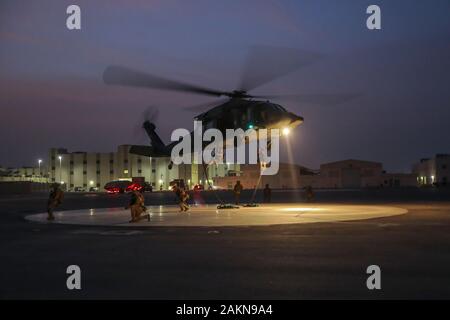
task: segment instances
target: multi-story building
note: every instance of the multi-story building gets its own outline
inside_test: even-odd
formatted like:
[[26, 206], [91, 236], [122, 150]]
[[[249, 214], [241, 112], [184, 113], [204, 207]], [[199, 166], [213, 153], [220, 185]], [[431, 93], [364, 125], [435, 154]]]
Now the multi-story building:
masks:
[[448, 185], [450, 174], [450, 154], [437, 154], [432, 158], [421, 159], [419, 163], [416, 163], [413, 167], [413, 171], [417, 176], [417, 180], [419, 185], [440, 185], [444, 186]]
[[85, 189], [98, 188], [100, 191], [106, 183], [115, 180], [130, 180], [134, 177], [142, 177], [153, 185], [166, 189], [169, 183], [179, 168], [175, 165], [171, 170], [167, 170], [168, 162], [166, 158], [150, 158], [129, 154], [129, 145], [120, 145], [117, 152], [103, 153], [73, 152], [69, 152], [65, 149], [59, 148], [52, 148], [49, 152], [49, 174], [51, 182], [58, 182], [66, 186], [66, 189], [71, 189], [78, 188]]
[[[97, 188], [101, 191], [106, 183], [115, 180], [131, 180], [135, 177], [150, 183], [157, 190], [169, 190], [171, 182], [177, 179], [183, 179], [187, 186], [191, 187], [197, 184], [207, 184], [207, 180], [206, 175], [201, 165], [192, 164], [170, 165], [171, 159], [168, 157], [155, 157], [151, 158], [129, 153], [130, 145], [120, 145], [116, 152], [104, 153], [70, 152], [62, 148], [52, 148], [49, 152], [49, 172], [50, 182], [58, 182], [64, 185], [67, 190], [71, 190], [77, 188], [88, 190], [92, 188]], [[211, 183], [213, 177], [220, 175], [226, 175], [231, 166], [226, 165], [213, 165], [208, 167], [208, 177]]]

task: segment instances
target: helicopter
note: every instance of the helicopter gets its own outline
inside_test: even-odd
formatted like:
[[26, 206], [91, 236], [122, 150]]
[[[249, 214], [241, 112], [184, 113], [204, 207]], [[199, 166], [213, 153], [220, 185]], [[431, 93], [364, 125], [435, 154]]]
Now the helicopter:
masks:
[[[204, 130], [216, 127], [223, 135], [227, 129], [279, 129], [285, 135], [304, 122], [304, 118], [287, 110], [281, 105], [271, 101], [286, 98], [302, 103], [315, 104], [337, 104], [352, 98], [354, 94], [307, 94], [285, 95], [253, 95], [248, 92], [264, 84], [310, 64], [322, 57], [315, 53], [288, 48], [282, 48], [263, 46], [256, 46], [251, 48], [245, 65], [242, 72], [240, 88], [232, 91], [219, 90], [165, 78], [122, 66], [108, 66], [103, 73], [103, 82], [108, 85], [116, 85], [183, 92], [217, 97], [223, 99], [209, 103], [185, 108], [191, 111], [202, 111], [193, 119], [201, 122]], [[131, 145], [130, 153], [150, 157], [170, 157], [171, 151], [178, 141], [166, 145], [156, 132], [156, 126], [153, 119], [146, 119], [143, 126], [151, 142], [151, 146]]]

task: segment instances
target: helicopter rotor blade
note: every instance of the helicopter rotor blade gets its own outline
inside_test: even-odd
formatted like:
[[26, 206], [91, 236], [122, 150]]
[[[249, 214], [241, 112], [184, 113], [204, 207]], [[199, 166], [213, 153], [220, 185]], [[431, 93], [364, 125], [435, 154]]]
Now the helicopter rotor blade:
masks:
[[247, 91], [247, 92], [285, 75], [286, 75], [300, 68], [311, 64], [321, 58], [320, 54], [291, 48], [286, 48], [267, 46], [253, 46], [250, 49], [242, 69], [241, 77], [240, 90]]
[[267, 95], [255, 96], [255, 98], [267, 99], [272, 100], [287, 100], [303, 104], [300, 106], [324, 106], [335, 105], [343, 103], [354, 99], [361, 96], [360, 94], [352, 93], [345, 93], [343, 94], [303, 94], [281, 95]]
[[142, 144], [148, 143], [148, 137], [146, 134], [144, 128], [143, 130], [143, 125], [144, 121], [148, 121], [155, 124], [158, 120], [159, 116], [159, 108], [154, 106], [148, 106], [142, 113], [133, 127], [133, 140], [137, 141], [140, 143], [144, 143]]
[[184, 111], [195, 112], [199, 112], [197, 113], [203, 112], [209, 109], [220, 105], [228, 101], [228, 98], [224, 99], [220, 99], [208, 102], [195, 105], [189, 106], [183, 108]]
[[150, 88], [166, 90], [170, 90], [215, 96], [221, 96], [231, 94], [229, 93], [207, 88], [178, 81], [166, 79], [161, 77], [119, 66], [108, 66], [103, 73], [103, 80], [105, 84], [118, 85], [137, 87]]

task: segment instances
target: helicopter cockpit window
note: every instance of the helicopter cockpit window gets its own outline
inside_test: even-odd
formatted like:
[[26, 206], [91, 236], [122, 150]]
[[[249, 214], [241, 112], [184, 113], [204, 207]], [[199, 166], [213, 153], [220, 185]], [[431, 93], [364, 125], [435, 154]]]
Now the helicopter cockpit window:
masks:
[[275, 104], [272, 105], [276, 108], [274, 109], [281, 111], [286, 112], [286, 108], [285, 110], [282, 106]]
[[267, 105], [263, 104], [259, 105], [254, 108], [257, 109], [257, 112], [255, 112], [256, 116], [256, 120], [263, 123], [269, 120], [270, 114], [270, 109]]

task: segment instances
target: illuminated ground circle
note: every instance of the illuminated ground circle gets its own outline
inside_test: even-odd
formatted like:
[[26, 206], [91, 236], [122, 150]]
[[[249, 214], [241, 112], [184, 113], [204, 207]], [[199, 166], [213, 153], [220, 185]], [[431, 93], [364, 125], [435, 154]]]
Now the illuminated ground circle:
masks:
[[[316, 223], [362, 220], [400, 215], [406, 213], [407, 209], [386, 206], [364, 205], [335, 205], [313, 204], [270, 204], [257, 207], [241, 207], [237, 209], [229, 209], [217, 210], [216, 205], [193, 207], [186, 213], [180, 213], [177, 206], [156, 206], [148, 207], [151, 217], [151, 221], [143, 220], [137, 223], [129, 223], [130, 217], [130, 212], [121, 208], [89, 209], [55, 212], [56, 220], [50, 223], [81, 225], [130, 227], [152, 227], [156, 226], [167, 227], [174, 227], [185, 226], [189, 227], [200, 226], [206, 227], [225, 226], [261, 226], [285, 224]], [[33, 222], [48, 223], [46, 219], [46, 213], [28, 215], [26, 219]]]

